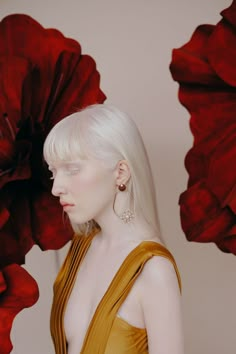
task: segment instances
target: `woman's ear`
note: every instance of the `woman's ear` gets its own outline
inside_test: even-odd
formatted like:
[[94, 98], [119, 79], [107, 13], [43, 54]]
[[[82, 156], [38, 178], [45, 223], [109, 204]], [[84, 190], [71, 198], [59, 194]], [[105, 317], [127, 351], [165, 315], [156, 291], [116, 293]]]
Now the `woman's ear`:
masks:
[[130, 169], [128, 164], [126, 160], [120, 160], [117, 165], [116, 170], [116, 181], [117, 185], [123, 184], [127, 184], [131, 176]]

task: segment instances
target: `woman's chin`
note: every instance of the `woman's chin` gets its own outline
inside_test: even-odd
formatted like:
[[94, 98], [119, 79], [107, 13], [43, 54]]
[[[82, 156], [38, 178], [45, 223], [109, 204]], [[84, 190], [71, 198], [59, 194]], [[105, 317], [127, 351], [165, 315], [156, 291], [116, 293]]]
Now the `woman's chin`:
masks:
[[76, 216], [78, 217], [72, 217], [74, 216], [68, 213], [68, 216], [71, 222], [75, 224], [84, 224], [88, 222], [89, 222], [90, 219], [84, 217], [84, 218], [80, 216], [81, 217]]

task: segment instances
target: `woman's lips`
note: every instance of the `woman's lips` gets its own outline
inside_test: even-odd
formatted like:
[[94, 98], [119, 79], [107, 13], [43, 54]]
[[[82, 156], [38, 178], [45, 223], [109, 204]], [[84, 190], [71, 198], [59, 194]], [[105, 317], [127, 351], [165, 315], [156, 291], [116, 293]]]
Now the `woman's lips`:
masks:
[[65, 211], [68, 210], [74, 206], [74, 204], [72, 204], [64, 202], [60, 202], [60, 203]]
[[72, 208], [73, 208], [74, 205], [70, 204], [65, 204], [64, 206], [63, 204], [63, 209], [64, 211], [68, 211]]

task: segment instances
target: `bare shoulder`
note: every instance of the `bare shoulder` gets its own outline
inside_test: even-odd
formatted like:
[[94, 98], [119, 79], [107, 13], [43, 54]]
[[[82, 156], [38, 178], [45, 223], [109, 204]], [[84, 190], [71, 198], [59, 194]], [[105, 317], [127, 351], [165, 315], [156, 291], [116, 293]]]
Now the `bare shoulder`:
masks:
[[148, 260], [144, 266], [143, 270], [140, 277], [140, 283], [143, 295], [147, 294], [147, 289], [150, 289], [150, 291], [156, 290], [159, 293], [165, 290], [171, 290], [180, 292], [179, 290], [178, 277], [174, 266], [172, 262], [168, 258], [161, 256], [153, 256]]
[[149, 354], [163, 353], [184, 354], [183, 344], [184, 346], [182, 324], [181, 295], [179, 286], [178, 277], [174, 266], [170, 260], [162, 256], [154, 256], [145, 263], [140, 279], [140, 295], [141, 306], [143, 311], [145, 324], [148, 336]]

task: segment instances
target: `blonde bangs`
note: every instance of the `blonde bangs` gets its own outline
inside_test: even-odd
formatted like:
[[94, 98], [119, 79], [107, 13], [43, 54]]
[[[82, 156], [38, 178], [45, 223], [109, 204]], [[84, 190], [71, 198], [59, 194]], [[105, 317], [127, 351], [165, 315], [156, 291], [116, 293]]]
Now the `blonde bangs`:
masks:
[[75, 122], [73, 115], [72, 115], [60, 121], [57, 125], [55, 125], [52, 129], [45, 140], [43, 154], [45, 159], [47, 163], [58, 161], [71, 161], [77, 159], [82, 159], [86, 158], [87, 154], [86, 155], [85, 150], [82, 136], [81, 136], [79, 127], [78, 127], [78, 122]]

